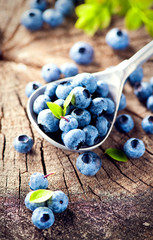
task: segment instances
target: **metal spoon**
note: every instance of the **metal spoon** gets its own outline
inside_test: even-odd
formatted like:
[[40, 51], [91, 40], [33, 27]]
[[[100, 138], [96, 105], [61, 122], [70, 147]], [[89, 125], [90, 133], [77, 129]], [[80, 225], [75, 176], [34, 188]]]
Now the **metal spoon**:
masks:
[[[116, 106], [116, 108], [113, 119], [111, 125], [107, 134], [102, 141], [97, 144], [90, 147], [82, 148], [78, 150], [72, 150], [70, 151], [90, 151], [96, 148], [102, 144], [108, 137], [111, 131], [115, 121], [119, 105], [122, 92], [124, 84], [128, 76], [140, 65], [141, 65], [149, 59], [153, 54], [153, 41], [152, 41], [146, 45], [129, 59], [125, 60], [115, 67], [109, 68], [103, 71], [95, 73], [93, 73], [97, 80], [99, 80], [103, 79], [109, 86], [109, 90], [110, 94], [111, 94]], [[42, 87], [37, 89], [31, 96], [28, 101], [27, 108], [27, 110], [28, 116], [32, 124], [37, 131], [43, 138], [56, 147], [66, 150], [70, 150], [66, 147], [62, 144], [58, 142], [57, 142], [50, 137], [45, 134], [39, 127], [37, 123], [37, 119], [36, 115], [33, 111], [33, 103], [36, 98], [40, 95], [44, 93], [46, 86], [46, 85]], [[60, 80], [54, 81], [58, 83], [65, 81], [69, 81], [73, 78], [66, 78]]]

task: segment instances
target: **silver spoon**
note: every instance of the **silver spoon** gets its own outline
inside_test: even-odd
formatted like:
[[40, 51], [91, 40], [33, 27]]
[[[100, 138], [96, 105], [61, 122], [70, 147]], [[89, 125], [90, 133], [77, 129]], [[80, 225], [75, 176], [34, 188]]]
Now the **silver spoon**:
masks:
[[[152, 41], [146, 45], [135, 54], [129, 59], [125, 60], [115, 67], [109, 68], [103, 71], [94, 73], [92, 74], [96, 77], [97, 81], [103, 79], [109, 86], [109, 90], [110, 94], [111, 94], [116, 106], [116, 108], [113, 119], [111, 125], [107, 134], [102, 141], [97, 144], [90, 147], [82, 148], [78, 150], [71, 150], [72, 151], [90, 151], [96, 148], [102, 144], [108, 137], [111, 131], [115, 121], [119, 105], [122, 92], [124, 84], [128, 76], [140, 65], [141, 65], [149, 59], [153, 54], [153, 41]], [[39, 127], [37, 123], [37, 119], [36, 115], [33, 111], [33, 103], [38, 96], [44, 93], [46, 86], [46, 85], [42, 87], [37, 89], [31, 96], [28, 101], [27, 108], [27, 110], [28, 116], [32, 124], [37, 131], [43, 138], [56, 147], [66, 150], [70, 150], [65, 146], [64, 145], [57, 142], [45, 134]], [[54, 81], [58, 83], [65, 81], [69, 81], [73, 78], [66, 78], [60, 80]]]

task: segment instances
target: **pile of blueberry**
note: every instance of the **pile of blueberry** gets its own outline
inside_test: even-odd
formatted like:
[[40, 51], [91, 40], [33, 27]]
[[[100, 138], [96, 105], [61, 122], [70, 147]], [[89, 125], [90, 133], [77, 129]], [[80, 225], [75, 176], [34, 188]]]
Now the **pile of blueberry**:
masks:
[[[109, 93], [109, 89], [108, 85], [102, 80], [97, 81], [95, 77], [91, 74], [87, 73], [83, 73], [75, 76], [72, 80], [66, 82], [58, 83], [49, 83], [46, 87], [44, 94], [38, 96], [35, 100], [33, 104], [33, 110], [37, 117], [37, 122], [40, 128], [47, 134], [61, 143], [63, 141], [64, 145], [69, 149], [78, 149], [81, 147], [85, 147], [94, 145], [103, 139], [109, 130], [115, 109], [115, 105]], [[71, 102], [67, 108], [65, 116], [61, 116], [61, 119], [59, 119], [48, 109], [47, 102], [51, 102], [55, 103], [60, 106], [63, 107], [65, 100], [71, 93], [72, 97]]]
[[44, 23], [48, 24], [51, 28], [54, 28], [62, 24], [64, 20], [65, 17], [72, 14], [74, 10], [74, 5], [73, 0], [57, 0], [55, 3], [55, 4], [54, 8], [48, 8], [48, 4], [46, 0], [31, 0], [30, 5], [30, 9], [23, 13], [21, 18], [21, 22], [27, 29], [31, 31], [35, 31], [40, 29], [42, 28]]
[[44, 175], [41, 173], [35, 172], [37, 173], [32, 174], [30, 178], [29, 184], [30, 188], [32, 191], [27, 194], [25, 200], [25, 204], [28, 209], [32, 211], [33, 211], [32, 216], [32, 221], [35, 226], [40, 229], [46, 229], [53, 225], [53, 224], [55, 220], [54, 213], [60, 213], [66, 210], [69, 201], [67, 195], [63, 192], [59, 190], [53, 192], [52, 196], [46, 201], [42, 201], [38, 203], [32, 202], [30, 201], [30, 197], [34, 191], [38, 190], [39, 189], [44, 189], [48, 188], [48, 183], [47, 176], [52, 174]]

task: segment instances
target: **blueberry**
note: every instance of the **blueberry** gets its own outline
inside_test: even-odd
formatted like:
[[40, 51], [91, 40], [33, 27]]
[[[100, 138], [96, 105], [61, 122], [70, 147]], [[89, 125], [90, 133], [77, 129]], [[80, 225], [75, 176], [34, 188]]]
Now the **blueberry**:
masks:
[[150, 80], [150, 84], [152, 88], [153, 91], [153, 77], [151, 77]]
[[30, 202], [30, 197], [33, 192], [32, 190], [31, 192], [30, 192], [27, 194], [24, 202], [26, 207], [30, 210], [33, 211], [37, 208], [40, 207], [44, 207], [45, 206], [45, 202], [38, 203]]
[[90, 112], [85, 109], [74, 109], [71, 113], [72, 116], [77, 119], [78, 123], [78, 127], [83, 127], [87, 126], [90, 122], [91, 120], [91, 116]]
[[82, 74], [78, 74], [77, 77], [76, 75], [72, 81], [72, 86], [74, 87], [81, 86], [87, 89], [91, 94], [94, 93], [97, 88], [97, 83], [96, 79], [92, 74], [88, 73], [80, 73]]
[[71, 82], [64, 82], [60, 84], [59, 84], [56, 90], [56, 94], [57, 98], [63, 99], [67, 99], [66, 98], [69, 94], [71, 92], [72, 88]]
[[140, 66], [138, 67], [137, 68], [134, 72], [132, 72], [128, 78], [129, 81], [132, 86], [133, 86], [137, 83], [141, 83], [144, 75], [143, 70], [144, 69]]
[[37, 208], [33, 211], [32, 216], [32, 221], [35, 226], [40, 229], [46, 229], [52, 226], [54, 222], [55, 219], [52, 210], [47, 207], [40, 207], [38, 208]]
[[106, 101], [107, 99], [107, 109], [105, 110], [107, 114], [113, 114], [115, 111], [115, 103], [113, 102], [114, 101], [109, 98], [105, 98]]
[[134, 91], [135, 95], [137, 96], [140, 101], [145, 101], [152, 93], [152, 89], [150, 83], [146, 82], [141, 82], [143, 83], [139, 83], [135, 84]]
[[55, 81], [53, 80], [58, 80], [60, 77], [61, 72], [57, 65], [53, 64], [47, 64], [43, 66], [41, 72], [42, 76], [45, 81], [49, 83], [50, 82]]
[[121, 110], [125, 109], [125, 108], [127, 104], [126, 102], [126, 98], [124, 94], [122, 93], [120, 101], [118, 110]]
[[74, 130], [70, 130], [64, 137], [63, 141], [66, 147], [70, 149], [78, 150], [82, 145], [85, 141], [85, 132], [84, 134], [83, 130], [79, 129], [72, 129]]
[[85, 143], [87, 146], [91, 146], [94, 145], [97, 139], [98, 135], [98, 131], [96, 127], [92, 125], [89, 125], [85, 127], [84, 126], [83, 130], [85, 134]]
[[49, 97], [50, 96], [44, 95], [39, 95], [35, 100], [33, 104], [33, 111], [37, 114], [38, 114], [43, 110], [48, 108], [47, 104], [46, 103], [46, 102], [50, 102], [51, 101]]
[[147, 116], [142, 120], [141, 125], [144, 131], [147, 133], [153, 134], [153, 116], [152, 115], [148, 115], [150, 116]]
[[61, 134], [61, 138], [64, 143], [64, 138], [67, 133], [68, 132], [62, 132]]
[[72, 105], [77, 108], [83, 109], [87, 108], [90, 104], [91, 100], [91, 96], [88, 90], [82, 87], [76, 87], [72, 90], [73, 94], [73, 101], [71, 101]]
[[[62, 107], [63, 109], [64, 105], [64, 100], [62, 99], [58, 99], [55, 101], [53, 102], [55, 103]], [[66, 114], [67, 116], [70, 112], [71, 108], [71, 104], [67, 107]]]
[[78, 156], [76, 163], [76, 166], [79, 171], [83, 174], [87, 176], [94, 176], [100, 169], [102, 165], [102, 162], [100, 158], [96, 153], [92, 152], [87, 152], [85, 153], [84, 153]]
[[38, 89], [38, 88], [42, 86], [42, 84], [38, 82], [30, 82], [26, 85], [25, 92], [27, 97], [29, 98], [34, 91]]
[[100, 80], [98, 81], [97, 82], [97, 88], [96, 92], [97, 96], [102, 97], [107, 97], [108, 93], [109, 93], [109, 89], [108, 84], [103, 81], [104, 80]]
[[125, 153], [128, 156], [126, 157], [133, 158], [138, 158], [142, 156], [144, 154], [145, 150], [145, 146], [142, 140], [141, 140], [137, 138], [130, 138], [130, 140], [129, 138], [125, 144], [124, 143], [123, 149]]
[[46, 109], [42, 111], [41, 111], [38, 116], [37, 118], [37, 122], [38, 124], [42, 129], [45, 133], [50, 132], [54, 132], [58, 131], [59, 127], [59, 119], [58, 119], [54, 116], [50, 110], [51, 109]]
[[70, 52], [70, 56], [75, 62], [79, 64], [83, 64], [85, 65], [89, 64], [93, 61], [94, 53], [93, 47], [89, 44], [85, 42], [78, 42], [76, 43], [71, 47]]
[[107, 110], [107, 100], [105, 98], [97, 97], [98, 98], [94, 98], [91, 102], [89, 109], [92, 114], [95, 115], [100, 115], [102, 112]]
[[148, 109], [153, 112], [153, 95], [149, 96], [151, 97], [148, 97], [146, 104]]
[[47, 4], [46, 0], [31, 0], [30, 3], [30, 8], [34, 8], [33, 9], [35, 8], [40, 10], [43, 11], [46, 9], [47, 5]]
[[55, 95], [55, 92], [58, 85], [57, 83], [52, 82], [48, 84], [47, 84], [44, 94], [48, 96], [52, 99]]
[[13, 143], [15, 150], [21, 153], [25, 153], [29, 152], [32, 148], [34, 143], [31, 137], [30, 137], [26, 135], [20, 135], [18, 136], [14, 139], [14, 143]]
[[55, 3], [55, 9], [59, 11], [59, 12], [65, 16], [69, 15], [73, 12], [74, 8], [74, 5], [72, 0], [57, 0]]
[[134, 126], [134, 122], [131, 116], [127, 114], [122, 114], [118, 116], [116, 120], [115, 125], [116, 129], [121, 132], [126, 132], [126, 133], [132, 130]]
[[104, 117], [102, 116], [98, 116], [100, 117], [97, 117], [95, 126], [96, 126], [97, 129], [100, 136], [103, 137], [107, 134], [109, 128], [109, 124], [108, 120]]
[[41, 28], [43, 25], [42, 12], [40, 10], [36, 9], [32, 9], [28, 10], [22, 14], [21, 20], [21, 24], [29, 30], [31, 31], [35, 31], [41, 29]]
[[66, 210], [69, 201], [67, 196], [64, 192], [57, 190], [56, 192], [55, 190], [52, 196], [47, 202], [47, 204], [48, 208], [49, 208], [55, 213], [60, 213]]
[[74, 117], [70, 115], [66, 115], [65, 117], [60, 119], [59, 126], [59, 127], [61, 130], [62, 131], [67, 132], [73, 129], [76, 129], [78, 126], [78, 122]]
[[106, 43], [111, 47], [116, 50], [122, 50], [128, 47], [129, 45], [129, 38], [127, 32], [125, 30], [117, 29], [119, 28], [114, 28], [112, 29], [107, 33], [106, 38]]
[[72, 63], [65, 63], [61, 66], [60, 70], [61, 68], [61, 72], [64, 76], [65, 77], [69, 77], [74, 76], [78, 74], [78, 68], [76, 64]]
[[32, 174], [30, 178], [29, 185], [31, 190], [44, 189], [48, 188], [48, 181], [46, 177], [45, 179], [45, 175], [41, 173], [37, 172], [36, 172]]
[[53, 28], [58, 26], [62, 24], [64, 20], [64, 19], [61, 13], [58, 11], [54, 9], [48, 9], [44, 11], [42, 17], [44, 21], [45, 22], [51, 26]]

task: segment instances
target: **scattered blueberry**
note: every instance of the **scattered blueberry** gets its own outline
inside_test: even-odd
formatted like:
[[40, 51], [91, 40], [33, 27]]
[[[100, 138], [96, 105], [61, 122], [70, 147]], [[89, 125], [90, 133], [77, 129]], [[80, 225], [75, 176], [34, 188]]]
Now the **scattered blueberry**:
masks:
[[153, 77], [151, 77], [150, 80], [150, 84], [152, 88], [152, 92], [153, 90]]
[[32, 221], [35, 226], [40, 229], [46, 229], [52, 226], [54, 222], [55, 219], [52, 210], [47, 207], [40, 207], [38, 208], [37, 208], [33, 211], [32, 216]]
[[107, 33], [106, 38], [106, 43], [111, 47], [116, 50], [122, 50], [128, 47], [129, 45], [129, 38], [127, 32], [125, 30], [117, 29], [119, 28], [114, 28], [112, 29]]
[[60, 69], [61, 69], [61, 73], [65, 76], [63, 77], [69, 77], [74, 76], [78, 74], [78, 68], [76, 64], [72, 63], [66, 63], [62, 65]]
[[43, 78], [47, 83], [51, 82], [55, 80], [58, 80], [60, 77], [61, 72], [60, 69], [56, 66], [58, 65], [52, 64], [47, 64], [43, 66], [41, 72]]
[[30, 178], [29, 185], [31, 190], [44, 189], [48, 188], [48, 181], [44, 174], [37, 172], [36, 172], [32, 174]]
[[57, 88], [56, 89], [56, 96], [61, 99], [66, 99], [66, 98], [69, 94], [71, 92], [72, 88], [71, 82], [64, 82], [60, 84], [59, 84]]
[[85, 143], [87, 146], [91, 146], [94, 145], [97, 139], [98, 135], [98, 131], [96, 127], [92, 125], [87, 125], [87, 126], [83, 128], [83, 130], [85, 134]]
[[91, 116], [90, 112], [85, 109], [80, 109], [76, 108], [78, 109], [74, 109], [71, 113], [72, 116], [77, 119], [78, 123], [78, 127], [83, 127], [87, 126], [90, 122], [91, 120]]
[[153, 112], [153, 95], [149, 96], [151, 97], [148, 97], [146, 104], [148, 109]]
[[109, 127], [109, 123], [107, 119], [103, 116], [99, 116], [98, 118], [97, 116], [96, 123], [96, 127], [100, 136], [103, 137], [107, 134]]
[[24, 202], [26, 207], [30, 210], [33, 211], [37, 208], [40, 207], [44, 207], [45, 206], [45, 202], [38, 203], [30, 202], [30, 197], [33, 192], [32, 190], [31, 192], [30, 192], [27, 194]]
[[55, 3], [55, 9], [59, 11], [59, 12], [65, 16], [70, 15], [74, 10], [74, 5], [72, 0], [57, 0]]
[[132, 158], [139, 158], [144, 154], [145, 150], [145, 146], [142, 140], [135, 138], [131, 138], [124, 144], [123, 149], [124, 151], [127, 156], [127, 157]]
[[42, 84], [38, 82], [30, 82], [26, 85], [25, 92], [27, 97], [29, 98], [34, 91], [38, 89], [38, 88], [42, 86]]
[[47, 25], [48, 23], [50, 27], [54, 28], [62, 24], [64, 20], [63, 15], [58, 11], [54, 9], [48, 9], [44, 11], [42, 15], [42, 17], [45, 23], [46, 21]]
[[122, 92], [121, 97], [118, 110], [122, 110], [125, 109], [126, 105], [127, 105], [126, 100], [126, 98], [124, 94]]
[[76, 129], [78, 126], [78, 121], [74, 117], [70, 115], [66, 115], [65, 117], [61, 118], [59, 123], [59, 127], [61, 130], [62, 131], [67, 132], [73, 129]]
[[48, 133], [49, 132], [54, 132], [58, 131], [59, 127], [59, 119], [58, 119], [54, 116], [50, 110], [51, 109], [46, 109], [42, 111], [38, 114], [37, 121], [38, 125], [42, 128], [44, 132]]
[[35, 9], [35, 8], [40, 10], [43, 11], [47, 8], [47, 4], [46, 0], [31, 0], [30, 3], [30, 8]]
[[71, 100], [72, 105], [77, 108], [83, 109], [87, 108], [90, 104], [91, 100], [91, 96], [89, 92], [86, 88], [80, 87], [75, 87], [72, 91], [74, 97], [73, 99], [73, 103]]
[[89, 108], [90, 112], [94, 115], [98, 115], [97, 116], [101, 114], [102, 114], [102, 112], [107, 110], [107, 99], [99, 97], [95, 98], [91, 101], [91, 103]]
[[35, 31], [41, 29], [41, 28], [43, 25], [42, 12], [40, 10], [36, 9], [31, 9], [29, 10], [28, 10], [22, 14], [21, 21], [22, 25], [27, 28], [27, 29], [31, 31]]
[[46, 103], [46, 102], [50, 102], [52, 100], [48, 97], [50, 96], [44, 95], [39, 95], [35, 100], [33, 104], [33, 111], [37, 114], [38, 114], [43, 110], [48, 108], [47, 104]]
[[34, 143], [31, 137], [30, 137], [26, 135], [21, 135], [17, 136], [14, 140], [14, 143], [13, 143], [15, 150], [21, 153], [28, 153], [32, 148]]
[[93, 61], [94, 53], [93, 47], [89, 44], [85, 42], [78, 42], [74, 44], [70, 50], [70, 56], [75, 62], [79, 64], [83, 64], [85, 65], [89, 64]]
[[152, 115], [148, 115], [150, 116], [147, 116], [142, 120], [141, 125], [144, 131], [147, 133], [153, 134], [153, 116]]
[[127, 114], [120, 114], [116, 119], [115, 126], [118, 131], [122, 132], [126, 132], [126, 133], [132, 130], [134, 126], [134, 122], [131, 116]]
[[84, 153], [78, 156], [76, 163], [76, 166], [79, 171], [83, 174], [87, 176], [94, 176], [100, 169], [102, 165], [102, 162], [100, 158], [96, 153], [92, 152], [87, 152], [85, 153]]
[[87, 89], [91, 94], [94, 93], [97, 88], [97, 83], [96, 79], [92, 74], [88, 73], [80, 73], [82, 74], [78, 74], [77, 77], [76, 75], [72, 81], [72, 86], [74, 87], [81, 86]]
[[44, 94], [44, 95], [48, 95], [51, 99], [55, 96], [55, 92], [58, 85], [57, 83], [52, 82], [48, 84], [47, 84]]
[[145, 101], [152, 93], [152, 88], [150, 84], [151, 83], [146, 82], [143, 82], [135, 84], [134, 91], [135, 95], [137, 96], [140, 101]]
[[74, 130], [70, 130], [64, 137], [63, 141], [66, 147], [70, 149], [76, 150], [80, 148], [83, 144], [85, 141], [85, 132], [84, 134], [83, 130], [79, 129], [72, 129]]
[[133, 86], [137, 83], [141, 83], [144, 75], [143, 70], [144, 69], [140, 66], [133, 72], [132, 72], [128, 78], [129, 81], [132, 86]]
[[69, 201], [67, 196], [64, 192], [57, 190], [56, 192], [55, 190], [51, 198], [47, 201], [47, 205], [49, 209], [50, 209], [55, 213], [60, 213], [66, 210]]

